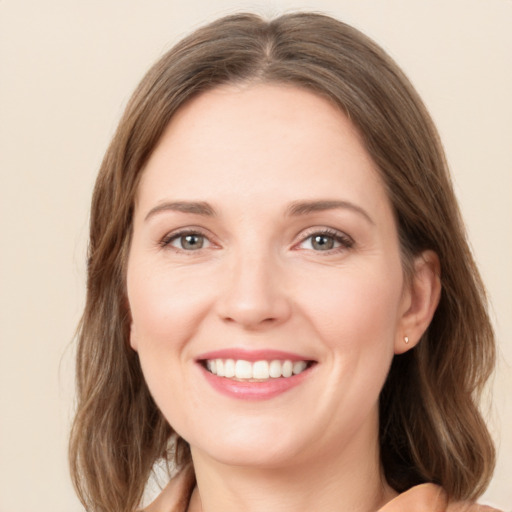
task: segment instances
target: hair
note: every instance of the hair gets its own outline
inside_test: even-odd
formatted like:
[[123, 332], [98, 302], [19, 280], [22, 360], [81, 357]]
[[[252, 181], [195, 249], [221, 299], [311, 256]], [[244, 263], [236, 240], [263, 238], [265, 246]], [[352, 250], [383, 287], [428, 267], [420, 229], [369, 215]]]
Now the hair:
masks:
[[383, 50], [358, 30], [322, 14], [293, 13], [268, 21], [253, 14], [234, 14], [202, 27], [176, 45], [149, 70], [129, 102], [102, 163], [92, 199], [86, 305], [79, 328], [76, 371], [77, 409], [70, 440], [70, 464], [75, 487], [87, 510], [131, 512], [138, 506], [155, 462], [162, 459], [179, 466], [191, 458], [187, 443], [180, 438], [172, 451], [168, 446], [174, 432], [155, 404], [144, 380], [137, 354], [128, 346], [130, 315], [125, 286], [126, 263], [130, 246], [135, 195], [147, 160], [176, 111], [195, 96], [226, 83], [270, 83], [297, 86], [321, 95], [340, 107], [358, 129], [367, 150], [378, 167], [394, 209], [406, 273], [414, 256], [430, 248], [441, 261], [441, 298], [431, 324], [416, 347], [394, 359], [380, 398], [380, 439], [382, 466], [386, 480], [398, 493], [423, 482], [439, 483], [453, 499], [474, 499], [484, 491], [490, 479], [495, 461], [494, 447], [478, 406], [483, 388], [494, 367], [495, 347], [484, 288], [470, 251], [439, 137], [427, 110], [405, 75]]

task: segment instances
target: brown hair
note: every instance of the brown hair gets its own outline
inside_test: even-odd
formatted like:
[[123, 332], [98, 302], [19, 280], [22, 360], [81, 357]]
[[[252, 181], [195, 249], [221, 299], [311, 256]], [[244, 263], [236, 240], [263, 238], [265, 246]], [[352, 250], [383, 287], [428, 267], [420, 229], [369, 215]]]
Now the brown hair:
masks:
[[429, 248], [438, 254], [442, 269], [442, 297], [431, 324], [416, 348], [395, 357], [380, 401], [380, 439], [383, 470], [389, 484], [399, 492], [422, 482], [437, 482], [454, 498], [476, 498], [486, 488], [494, 465], [494, 447], [478, 408], [481, 391], [493, 368], [495, 355], [493, 332], [487, 315], [484, 289], [468, 245], [437, 132], [421, 100], [403, 73], [383, 50], [357, 30], [322, 14], [294, 13], [268, 22], [253, 14], [239, 14], [217, 20], [184, 39], [151, 68], [131, 98], [100, 169], [92, 201], [86, 307], [79, 330], [77, 361], [77, 411], [71, 434], [70, 453], [72, 473], [79, 496], [88, 510], [130, 512], [138, 505], [154, 464], [160, 457], [179, 464], [190, 458], [186, 443], [181, 439], [172, 453], [167, 448], [173, 432], [154, 403], [145, 384], [137, 355], [128, 345], [129, 313], [125, 291], [125, 267], [130, 243], [134, 198], [144, 165], [174, 113], [190, 98], [224, 83], [256, 81], [291, 84], [314, 91], [339, 105], [359, 130], [369, 152], [381, 173], [395, 212], [406, 271], [414, 255]]

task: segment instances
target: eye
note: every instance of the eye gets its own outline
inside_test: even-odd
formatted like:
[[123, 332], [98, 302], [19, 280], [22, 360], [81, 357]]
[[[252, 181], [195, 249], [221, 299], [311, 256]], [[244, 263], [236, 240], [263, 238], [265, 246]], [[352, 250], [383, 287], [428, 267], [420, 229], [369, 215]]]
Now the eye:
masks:
[[341, 232], [328, 230], [324, 230], [322, 231], [314, 232], [303, 239], [299, 246], [302, 249], [325, 252], [342, 248], [351, 248], [354, 244], [353, 240], [349, 237]]
[[196, 232], [189, 231], [187, 232], [171, 233], [162, 240], [161, 245], [164, 247], [170, 246], [182, 251], [196, 251], [210, 246], [210, 242], [203, 234]]

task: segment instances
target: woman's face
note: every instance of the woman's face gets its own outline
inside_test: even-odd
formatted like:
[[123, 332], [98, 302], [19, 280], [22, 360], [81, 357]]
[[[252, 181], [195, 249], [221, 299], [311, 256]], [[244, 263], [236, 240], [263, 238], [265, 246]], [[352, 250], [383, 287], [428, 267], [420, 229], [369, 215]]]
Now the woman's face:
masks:
[[127, 271], [127, 292], [132, 319], [130, 344], [137, 351], [150, 391], [170, 425], [192, 445], [193, 454], [236, 465], [276, 466], [363, 450], [376, 445], [378, 422], [378, 398], [395, 351], [405, 334], [402, 320], [411, 298], [404, 284], [397, 231], [390, 202], [373, 163], [348, 118], [325, 99], [299, 88], [272, 85], [223, 86], [195, 98], [175, 115], [146, 166], [136, 201], [133, 236]]

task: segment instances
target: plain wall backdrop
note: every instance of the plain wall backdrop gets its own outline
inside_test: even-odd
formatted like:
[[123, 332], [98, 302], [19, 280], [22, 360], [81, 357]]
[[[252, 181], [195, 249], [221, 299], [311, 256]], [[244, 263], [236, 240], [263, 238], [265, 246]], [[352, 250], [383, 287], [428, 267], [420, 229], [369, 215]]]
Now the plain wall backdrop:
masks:
[[73, 409], [73, 335], [84, 302], [86, 245], [89, 203], [96, 171], [128, 97], [148, 67], [171, 45], [195, 28], [217, 16], [245, 9], [271, 16], [298, 8], [325, 12], [356, 26], [383, 46], [404, 69], [424, 99], [442, 136], [474, 252], [489, 291], [501, 353], [489, 420], [500, 450], [496, 475], [483, 501], [512, 511], [512, 163], [512, 0], [319, 0], [315, 1], [169, 0], [0, 0], [0, 507], [0, 512], [73, 512], [82, 510], [73, 492], [67, 469], [67, 437]]

